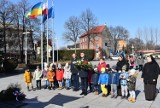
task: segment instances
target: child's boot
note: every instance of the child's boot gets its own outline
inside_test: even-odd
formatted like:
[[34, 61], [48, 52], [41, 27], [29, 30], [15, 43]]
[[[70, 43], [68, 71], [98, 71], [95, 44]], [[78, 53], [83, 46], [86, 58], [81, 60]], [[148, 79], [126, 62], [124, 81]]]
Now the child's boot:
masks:
[[34, 92], [35, 90], [33, 86], [32, 85], [31, 87]]
[[131, 102], [134, 103], [136, 102], [135, 98], [132, 98]]
[[27, 86], [27, 90], [30, 91], [29, 86]]
[[98, 91], [95, 91], [95, 95], [98, 95]]
[[128, 101], [131, 102], [132, 100], [131, 96], [130, 98], [129, 96]]

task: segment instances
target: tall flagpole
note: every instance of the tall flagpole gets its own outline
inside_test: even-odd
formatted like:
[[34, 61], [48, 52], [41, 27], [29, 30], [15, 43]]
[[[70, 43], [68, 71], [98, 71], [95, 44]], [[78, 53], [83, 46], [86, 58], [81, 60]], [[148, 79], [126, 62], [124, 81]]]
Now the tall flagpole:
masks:
[[[48, 47], [49, 49], [48, 44], [48, 38], [49, 40], [48, 35], [48, 13], [47, 16], [47, 63], [49, 66], [49, 58], [48, 51], [49, 53]], [[47, 9], [48, 7], [48, 0], [47, 1]]]
[[[43, 70], [43, 14], [41, 17], [41, 70]], [[42, 1], [43, 3], [43, 0]]]
[[[52, 56], [53, 64], [55, 60], [54, 59], [54, 18], [52, 18]], [[52, 1], [52, 7], [53, 9], [53, 0]], [[54, 10], [52, 10], [52, 11], [53, 11]]]

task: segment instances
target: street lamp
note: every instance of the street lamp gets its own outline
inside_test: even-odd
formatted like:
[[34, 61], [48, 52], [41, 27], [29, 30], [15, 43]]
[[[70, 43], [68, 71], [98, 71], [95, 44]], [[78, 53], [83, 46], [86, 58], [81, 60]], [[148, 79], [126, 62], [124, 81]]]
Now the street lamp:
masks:
[[58, 62], [58, 38], [55, 38], [56, 42], [56, 46], [57, 52], [57, 64]]
[[131, 47], [132, 49], [132, 55], [134, 52], [134, 48], [133, 43]]
[[25, 41], [26, 41], [25, 45], [26, 43], [25, 48], [25, 64], [27, 64], [27, 46], [28, 42], [27, 44], [28, 39], [27, 34], [31, 33], [29, 32], [25, 31], [27, 32], [23, 32], [24, 35], [25, 33]]

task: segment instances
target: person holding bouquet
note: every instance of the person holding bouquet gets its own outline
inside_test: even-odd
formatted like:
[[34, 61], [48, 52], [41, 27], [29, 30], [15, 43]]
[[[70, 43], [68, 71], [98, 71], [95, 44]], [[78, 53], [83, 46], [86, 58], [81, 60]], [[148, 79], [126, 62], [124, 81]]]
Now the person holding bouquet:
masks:
[[[87, 95], [88, 81], [88, 69], [84, 68], [85, 67], [81, 67], [80, 69], [79, 67], [79, 76], [81, 79], [81, 83], [82, 93], [79, 95]], [[82, 63], [84, 65], [88, 63], [88, 61], [84, 53], [82, 53], [84, 52], [80, 53], [80, 60]]]

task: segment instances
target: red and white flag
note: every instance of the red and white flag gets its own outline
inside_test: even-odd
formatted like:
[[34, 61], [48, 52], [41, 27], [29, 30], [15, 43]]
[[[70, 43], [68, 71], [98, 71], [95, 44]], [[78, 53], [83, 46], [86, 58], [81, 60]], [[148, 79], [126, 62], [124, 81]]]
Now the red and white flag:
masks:
[[47, 2], [43, 4], [42, 9], [42, 14], [45, 15], [43, 14], [48, 14], [48, 0], [46, 1]]

